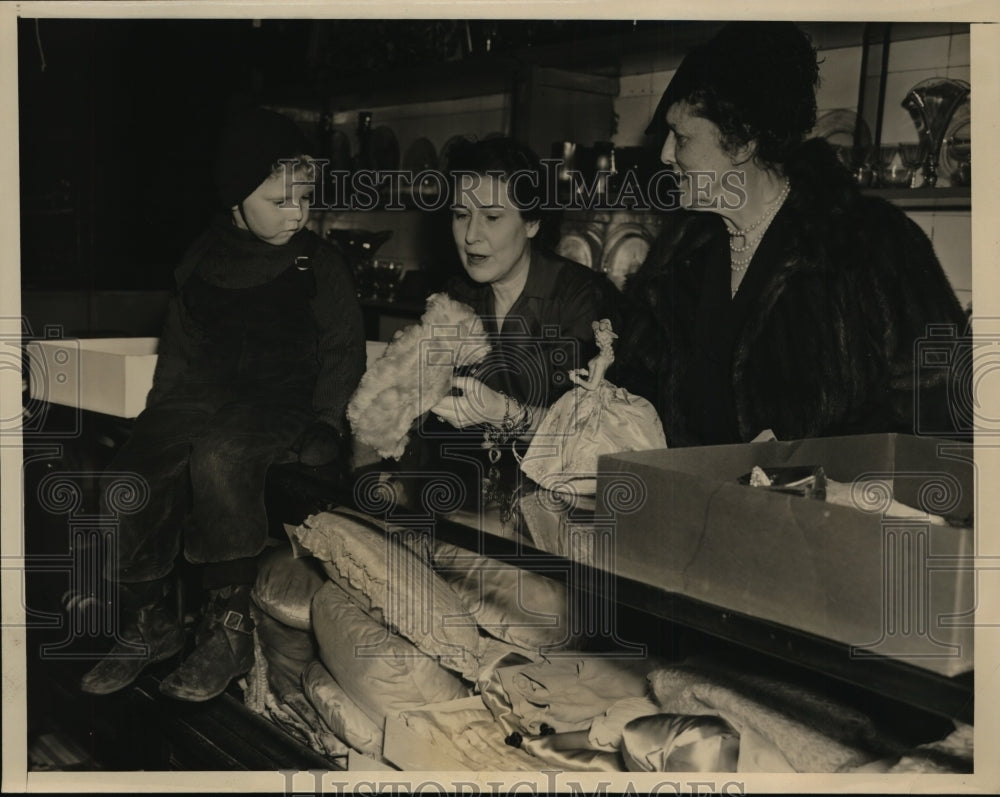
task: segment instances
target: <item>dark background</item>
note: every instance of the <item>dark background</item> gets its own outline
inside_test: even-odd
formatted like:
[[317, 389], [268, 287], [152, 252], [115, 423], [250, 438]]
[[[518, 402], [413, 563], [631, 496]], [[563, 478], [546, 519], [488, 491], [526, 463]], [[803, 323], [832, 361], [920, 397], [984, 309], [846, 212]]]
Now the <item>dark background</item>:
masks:
[[22, 226], [22, 285], [27, 288], [168, 288], [173, 264], [217, 208], [211, 176], [215, 137], [230, 106], [264, 96], [264, 74], [275, 83], [294, 80], [295, 71], [302, 69], [308, 22], [266, 23], [257, 28], [244, 21], [94, 20], [21, 20], [19, 23], [19, 84]]
[[[402, 84], [413, 69], [466, 59], [482, 61], [547, 51], [564, 60], [586, 51], [577, 44], [613, 34], [663, 30], [671, 23], [614, 21], [304, 20], [198, 20], [20, 19], [19, 24], [19, 99], [20, 123], [22, 287], [27, 290], [84, 289], [169, 289], [174, 264], [217, 208], [211, 178], [215, 141], [226, 114], [233, 106], [268, 102], [325, 111], [336, 110], [337, 95], [364, 91], [397, 75]], [[595, 63], [586, 65], [592, 72], [605, 68]]]

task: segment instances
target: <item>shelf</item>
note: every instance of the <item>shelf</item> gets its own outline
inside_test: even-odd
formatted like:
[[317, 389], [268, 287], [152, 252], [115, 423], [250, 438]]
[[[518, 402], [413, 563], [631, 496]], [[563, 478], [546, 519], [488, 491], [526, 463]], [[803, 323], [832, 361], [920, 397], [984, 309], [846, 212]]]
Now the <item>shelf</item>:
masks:
[[[513, 82], [513, 77], [518, 65], [513, 59], [502, 57], [483, 57], [414, 68], [404, 72], [391, 72], [337, 82], [327, 87], [324, 94], [331, 100], [331, 111], [350, 110], [371, 106], [385, 106], [453, 100], [462, 98], [510, 92]], [[419, 93], [414, 91], [414, 86], [421, 86]]]
[[971, 187], [932, 188], [886, 188], [864, 189], [863, 194], [880, 197], [889, 201], [906, 210], [941, 210], [945, 209], [954, 210], [971, 210]]

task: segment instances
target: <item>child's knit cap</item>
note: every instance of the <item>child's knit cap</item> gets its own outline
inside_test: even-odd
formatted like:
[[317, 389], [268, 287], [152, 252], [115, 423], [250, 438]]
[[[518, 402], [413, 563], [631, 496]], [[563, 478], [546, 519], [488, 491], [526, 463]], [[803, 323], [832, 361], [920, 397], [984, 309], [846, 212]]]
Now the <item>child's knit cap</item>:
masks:
[[282, 114], [261, 108], [239, 111], [230, 118], [222, 133], [215, 171], [216, 185], [225, 208], [229, 208], [239, 204], [267, 179], [280, 159], [294, 158], [307, 153], [307, 142], [302, 132], [292, 120]]

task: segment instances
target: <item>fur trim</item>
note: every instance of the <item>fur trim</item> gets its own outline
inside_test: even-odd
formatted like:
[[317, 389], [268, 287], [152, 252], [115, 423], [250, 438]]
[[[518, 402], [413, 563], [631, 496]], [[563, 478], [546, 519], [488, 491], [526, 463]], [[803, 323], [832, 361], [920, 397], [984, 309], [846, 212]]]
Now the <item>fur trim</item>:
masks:
[[399, 459], [409, 441], [409, 431], [414, 421], [449, 393], [454, 368], [480, 363], [491, 349], [482, 322], [470, 307], [439, 292], [428, 297], [427, 309], [420, 322], [398, 332], [383, 354], [364, 375], [348, 406], [347, 416], [357, 440], [373, 447], [381, 456]]

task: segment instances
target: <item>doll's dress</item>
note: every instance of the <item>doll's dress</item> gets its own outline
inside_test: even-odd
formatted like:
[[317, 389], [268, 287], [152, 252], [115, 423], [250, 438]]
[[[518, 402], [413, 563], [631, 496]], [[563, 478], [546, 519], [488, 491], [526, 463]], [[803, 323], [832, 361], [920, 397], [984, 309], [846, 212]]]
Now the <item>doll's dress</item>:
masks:
[[603, 379], [592, 390], [578, 385], [553, 403], [542, 420], [521, 463], [521, 471], [544, 489], [587, 495], [595, 495], [598, 457], [603, 454], [663, 448], [667, 446], [662, 424], [652, 404], [645, 399]]

